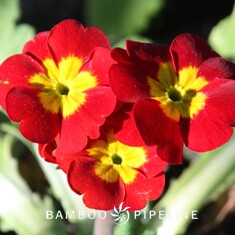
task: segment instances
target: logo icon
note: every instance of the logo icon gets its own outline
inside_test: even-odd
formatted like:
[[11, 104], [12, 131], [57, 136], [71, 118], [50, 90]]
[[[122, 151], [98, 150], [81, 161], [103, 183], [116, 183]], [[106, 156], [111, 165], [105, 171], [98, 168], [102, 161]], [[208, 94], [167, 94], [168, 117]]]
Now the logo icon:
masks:
[[113, 213], [110, 214], [114, 217], [114, 223], [118, 225], [122, 225], [128, 222], [130, 216], [129, 213], [128, 209], [131, 207], [127, 207], [123, 208], [122, 209], [124, 201], [119, 206], [119, 208], [114, 207], [114, 209]]

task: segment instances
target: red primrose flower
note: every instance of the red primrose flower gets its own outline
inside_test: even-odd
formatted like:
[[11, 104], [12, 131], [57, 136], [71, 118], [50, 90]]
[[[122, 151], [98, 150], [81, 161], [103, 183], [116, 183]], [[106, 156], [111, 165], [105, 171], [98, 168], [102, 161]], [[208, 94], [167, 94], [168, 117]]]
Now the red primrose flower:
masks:
[[202, 152], [212, 150], [220, 146], [229, 140], [233, 132], [232, 126], [235, 126], [235, 80], [235, 65], [216, 54], [202, 38], [189, 34], [183, 34], [176, 37], [173, 41], [170, 47], [166, 46], [127, 41], [127, 50], [117, 48], [112, 51], [112, 56], [117, 62], [117, 64], [112, 65], [109, 73], [110, 79], [110, 85], [118, 99], [124, 102], [130, 102], [134, 103], [134, 116], [136, 124], [141, 136], [147, 145], [158, 145], [157, 149], [158, 155], [168, 162], [174, 164], [181, 163], [182, 159], [183, 143], [192, 150]]

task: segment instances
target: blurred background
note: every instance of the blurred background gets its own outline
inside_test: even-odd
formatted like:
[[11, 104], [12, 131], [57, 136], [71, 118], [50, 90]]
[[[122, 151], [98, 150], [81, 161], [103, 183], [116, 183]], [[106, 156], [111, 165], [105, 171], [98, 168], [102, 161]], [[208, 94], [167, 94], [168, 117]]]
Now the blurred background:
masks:
[[[197, 34], [207, 38], [212, 28], [222, 19], [230, 14], [233, 8], [234, 0], [228, 0], [224, 1], [220, 0], [209, 0], [205, 1], [201, 0], [153, 0], [144, 2], [140, 0], [122, 0], [118, 1], [112, 0], [95, 0], [91, 1], [83, 0], [21, 0], [21, 7], [22, 15], [19, 22], [28, 23], [32, 25], [39, 31], [48, 30], [61, 20], [69, 18], [74, 18], [80, 21], [87, 26], [92, 25], [99, 27], [108, 34], [120, 36], [135, 33], [145, 36], [154, 40], [168, 43], [177, 35], [181, 33], [188, 32]], [[116, 25], [120, 26], [117, 31]], [[144, 6], [149, 4], [145, 10]]]
[[[231, 61], [235, 61], [235, 21], [234, 0], [129, 0], [0, 0], [0, 63], [9, 56], [21, 52], [23, 46], [28, 40], [32, 39], [37, 32], [49, 30], [63, 19], [73, 18], [78, 20], [86, 26], [97, 26], [107, 34], [113, 47], [125, 47], [126, 38], [134, 40], [170, 44], [174, 37], [181, 33], [190, 32], [201, 36], [208, 41], [215, 51]], [[26, 141], [19, 133], [16, 124], [9, 121], [2, 109], [0, 115], [0, 235], [61, 235], [84, 235], [97, 234], [95, 222], [90, 220], [81, 221], [73, 220], [45, 220], [45, 210], [61, 211], [72, 210], [80, 210], [89, 211], [82, 203], [81, 198], [74, 194], [68, 187], [65, 176], [54, 166], [41, 160], [37, 153], [36, 146]], [[175, 225], [170, 222], [160, 224], [156, 221], [144, 222], [140, 220], [131, 220], [124, 226], [114, 228], [113, 234], [131, 235], [138, 234], [153, 235], [157, 234], [172, 235], [235, 235], [235, 138], [233, 137], [226, 145], [215, 151], [203, 154], [198, 154], [185, 149], [184, 156], [184, 163], [179, 166], [170, 166], [166, 172], [166, 185], [164, 193], [158, 201], [150, 203], [146, 210], [163, 208], [167, 210], [183, 201], [182, 208], [186, 210], [199, 210], [198, 220], [184, 220]], [[192, 187], [194, 191], [190, 191]]]

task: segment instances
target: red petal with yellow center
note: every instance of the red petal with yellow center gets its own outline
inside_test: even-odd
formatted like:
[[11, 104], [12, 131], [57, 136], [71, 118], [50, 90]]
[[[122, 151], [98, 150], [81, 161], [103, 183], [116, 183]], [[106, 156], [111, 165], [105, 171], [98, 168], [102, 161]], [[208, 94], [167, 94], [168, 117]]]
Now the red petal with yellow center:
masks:
[[0, 68], [0, 73], [3, 80], [4, 81], [9, 83], [15, 86], [27, 86], [29, 81], [30, 77], [36, 73], [43, 73], [45, 72], [43, 68], [34, 60], [29, 56], [27, 55], [15, 55], [8, 58], [8, 59], [3, 62]]
[[98, 87], [90, 89], [86, 92], [87, 95], [85, 104], [77, 110], [75, 114], [63, 119], [62, 122], [61, 131], [57, 142], [58, 146], [58, 151], [63, 152], [72, 153], [77, 152], [84, 148], [87, 143], [87, 136], [91, 138], [91, 139], [95, 139], [99, 137], [99, 128], [105, 121], [105, 117], [111, 114], [115, 107], [116, 99], [109, 87]]
[[60, 121], [58, 115], [54, 115], [44, 109], [41, 105], [39, 100], [37, 96], [38, 92], [35, 88], [35, 90], [27, 88], [22, 88], [18, 87], [17, 89], [13, 89], [8, 93], [6, 103], [7, 108], [7, 112], [11, 120], [17, 122], [21, 122], [19, 128], [23, 136], [33, 142], [40, 143], [45, 143], [52, 142], [57, 134], [59, 130], [60, 126]]
[[44, 71], [42, 67], [35, 61], [30, 57], [26, 55], [14, 55], [5, 60], [2, 64], [0, 68], [0, 78], [3, 82], [4, 83], [0, 83], [0, 96], [1, 104], [4, 109], [6, 109], [6, 105], [5, 102], [7, 93], [14, 87], [19, 86], [28, 86], [28, 81], [30, 77], [31, 76], [35, 74], [40, 72], [43, 73]]
[[121, 180], [113, 183], [109, 183], [103, 180], [96, 176], [94, 169], [94, 165], [97, 160], [92, 158], [83, 157], [79, 157], [71, 163], [68, 172], [68, 181], [71, 187], [75, 192], [79, 194], [83, 194], [83, 200], [86, 206], [90, 208], [101, 210], [110, 210], [114, 208], [119, 206], [124, 199], [125, 195], [125, 188]]
[[233, 133], [233, 128], [229, 125], [235, 125], [235, 115], [234, 117], [235, 109], [235, 80], [216, 79], [208, 85], [201, 90], [206, 94], [207, 98], [204, 108], [194, 117], [191, 120], [187, 119], [182, 119], [180, 124], [181, 124], [182, 133], [186, 144], [190, 149], [201, 152], [208, 151], [216, 148], [222, 145], [228, 141], [231, 137]]
[[110, 48], [110, 45], [108, 39], [102, 31], [95, 27], [89, 27], [85, 29], [82, 24], [75, 20], [64, 20], [55, 26], [50, 32], [48, 39], [48, 45], [50, 49], [54, 59], [58, 64], [59, 60], [60, 62], [62, 57], [66, 57], [70, 55], [74, 55], [79, 58], [82, 58], [84, 62], [88, 57], [91, 51], [96, 47], [101, 47]]
[[139, 99], [145, 97], [150, 97], [149, 84], [148, 86], [147, 78], [150, 77], [154, 78], [157, 76], [157, 72], [159, 68], [159, 64], [163, 62], [169, 61], [169, 48], [165, 46], [147, 43], [140, 43], [131, 41], [127, 41], [127, 52], [121, 49], [117, 48], [112, 50], [111, 55], [119, 64], [112, 65], [109, 71], [110, 83], [111, 87], [118, 99], [124, 102], [134, 102]]
[[202, 38], [198, 36], [190, 34], [181, 34], [174, 39], [170, 47], [170, 51], [172, 56], [172, 60], [174, 65], [177, 72], [183, 68], [191, 66], [194, 67], [199, 67], [202, 62], [211, 57], [215, 57], [219, 55], [213, 51], [212, 50], [206, 41]]
[[105, 124], [102, 128], [105, 132], [103, 134], [103, 139], [106, 140], [106, 133], [111, 130], [112, 130], [116, 139], [122, 143], [129, 146], [139, 146], [144, 148], [147, 154], [148, 158], [147, 162], [138, 169], [145, 175], [150, 178], [160, 173], [165, 169], [168, 164], [162, 160], [157, 156], [156, 146], [146, 146], [137, 129], [133, 115], [133, 104], [129, 103], [125, 103], [119, 111], [115, 113], [108, 117]]
[[80, 70], [80, 72], [83, 71], [88, 71], [94, 76], [95, 76], [97, 81], [99, 85], [108, 85], [109, 83], [108, 75], [108, 71], [111, 65], [114, 64], [114, 60], [111, 58], [110, 53], [110, 49], [98, 47], [94, 49], [91, 54], [88, 61], [84, 64]]
[[125, 201], [124, 202], [123, 207], [130, 207], [129, 211], [133, 211], [142, 209], [146, 206], [147, 202], [147, 200], [156, 200], [161, 194], [163, 190], [165, 183], [165, 178], [164, 174], [160, 174], [150, 179], [146, 178], [140, 174], [138, 174], [136, 179], [133, 183], [129, 185], [125, 185], [126, 193]]
[[177, 122], [171, 119], [165, 115], [157, 101], [149, 99], [143, 99], [136, 102], [134, 108], [134, 116], [136, 124], [141, 136], [147, 145], [157, 145], [157, 153], [160, 158], [165, 161], [171, 164], [178, 164], [182, 162], [183, 140], [181, 136], [179, 125]]
[[29, 55], [38, 61], [42, 62], [47, 58], [51, 58], [47, 44], [48, 34], [49, 36], [49, 31], [45, 31], [47, 32], [42, 32], [37, 34], [34, 39], [25, 44], [24, 48], [23, 49], [23, 53]]

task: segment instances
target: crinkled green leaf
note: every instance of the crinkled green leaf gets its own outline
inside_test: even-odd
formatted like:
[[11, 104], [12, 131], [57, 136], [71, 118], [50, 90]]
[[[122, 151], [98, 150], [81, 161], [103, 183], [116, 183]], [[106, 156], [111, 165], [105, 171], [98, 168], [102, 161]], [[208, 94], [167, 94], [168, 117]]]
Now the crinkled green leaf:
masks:
[[227, 17], [220, 21], [212, 30], [209, 36], [209, 42], [213, 48], [215, 50], [222, 56], [231, 59], [235, 59], [235, 9], [235, 5], [234, 8], [231, 14]]
[[19, 19], [20, 15], [19, 1], [17, 0], [0, 0], [0, 63], [5, 59], [11, 55], [18, 53], [20, 53], [23, 47], [26, 42], [34, 37], [35, 33], [35, 31], [33, 27], [29, 25], [25, 24], [17, 24], [17, 20]]
[[89, 25], [94, 25], [102, 29], [106, 33], [110, 35], [126, 35], [130, 34], [137, 33], [147, 28], [151, 18], [159, 12], [162, 8], [164, 0], [86, 0], [85, 3], [85, 13], [86, 19]]
[[39, 235], [43, 234], [52, 235], [56, 234], [61, 235], [66, 235], [66, 230], [62, 223], [58, 224], [57, 220], [47, 220], [45, 215], [47, 210], [51, 210], [54, 211], [52, 200], [48, 197], [41, 199], [37, 194], [32, 192], [27, 185], [18, 172], [18, 168], [16, 160], [12, 157], [12, 149], [14, 141], [14, 137], [8, 134], [4, 135], [6, 136], [0, 138], [0, 186], [1, 190], [0, 197], [0, 231], [8, 231], [13, 230], [19, 235], [28, 235], [30, 234]]

